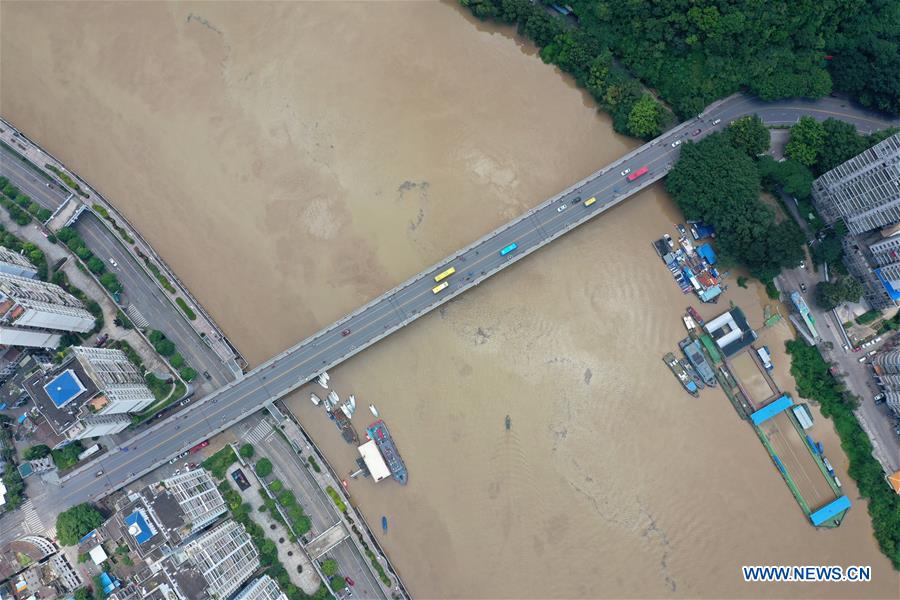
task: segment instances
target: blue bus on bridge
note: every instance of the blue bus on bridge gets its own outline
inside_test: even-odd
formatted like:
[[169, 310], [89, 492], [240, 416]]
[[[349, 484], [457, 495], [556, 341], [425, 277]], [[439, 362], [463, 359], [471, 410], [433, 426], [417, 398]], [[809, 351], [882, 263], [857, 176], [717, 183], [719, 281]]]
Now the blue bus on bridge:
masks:
[[517, 249], [517, 243], [512, 243], [505, 247], [500, 251], [500, 256], [504, 256], [508, 254]]

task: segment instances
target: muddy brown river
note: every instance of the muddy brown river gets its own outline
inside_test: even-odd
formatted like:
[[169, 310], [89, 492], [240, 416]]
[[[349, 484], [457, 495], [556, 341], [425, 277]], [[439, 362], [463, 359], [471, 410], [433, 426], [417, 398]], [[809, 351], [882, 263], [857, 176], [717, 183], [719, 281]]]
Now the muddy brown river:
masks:
[[[4, 3], [0, 4], [0, 113], [74, 169], [120, 208], [166, 259], [251, 362], [258, 363], [628, 151], [637, 143], [617, 135], [584, 95], [512, 31], [478, 23], [450, 2]], [[659, 359], [685, 333], [679, 317], [687, 303], [649, 244], [681, 218], [658, 184], [335, 369], [332, 381], [342, 397], [354, 392], [360, 408], [354, 421], [361, 432], [373, 402], [388, 423], [410, 470], [410, 484], [351, 480], [349, 491], [369, 521], [391, 520], [382, 542], [416, 598], [759, 597], [898, 597], [898, 576], [880, 552], [831, 425], [817, 414], [815, 436], [823, 442], [855, 506], [838, 530], [816, 530], [808, 524], [754, 433], [717, 389], [688, 397]], [[874, 581], [864, 584], [747, 584], [740, 577], [743, 564], [872, 565]], [[352, 471], [356, 455], [304, 390], [288, 401], [340, 474]], [[762, 291], [730, 286], [721, 305], [702, 309], [708, 318], [736, 301], [754, 326], [762, 326]], [[793, 390], [782, 343], [791, 333], [783, 323], [761, 335], [773, 352], [776, 383]]]

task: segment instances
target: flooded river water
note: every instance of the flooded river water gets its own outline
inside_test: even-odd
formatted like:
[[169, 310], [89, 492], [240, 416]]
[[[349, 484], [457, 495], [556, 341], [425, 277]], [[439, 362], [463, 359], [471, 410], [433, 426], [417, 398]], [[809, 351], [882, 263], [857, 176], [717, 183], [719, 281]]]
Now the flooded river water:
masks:
[[[135, 223], [255, 365], [631, 149], [637, 142], [616, 135], [583, 94], [509, 30], [485, 27], [448, 3], [5, 3], [0, 8], [2, 26], [0, 112], [95, 186]], [[818, 416], [816, 430], [856, 506], [838, 530], [818, 531], [809, 526], [755, 435], [718, 390], [688, 397], [659, 359], [684, 333], [679, 317], [687, 303], [649, 244], [680, 218], [659, 184], [333, 370], [333, 382], [340, 395], [356, 394], [360, 409], [355, 420], [361, 432], [374, 402], [390, 426], [411, 473], [409, 486], [352, 480], [349, 492], [372, 524], [386, 514], [392, 525], [382, 542], [416, 598], [662, 597], [897, 597], [898, 578], [878, 548], [830, 424]], [[741, 564], [872, 564], [875, 581], [864, 585], [744, 584]], [[303, 391], [288, 401], [339, 472], [350, 473], [357, 455]], [[735, 300], [756, 327], [762, 324], [761, 292], [731, 285], [722, 304], [703, 311], [708, 318]], [[772, 350], [777, 384], [792, 390], [781, 342], [790, 332], [782, 324], [763, 335]]]

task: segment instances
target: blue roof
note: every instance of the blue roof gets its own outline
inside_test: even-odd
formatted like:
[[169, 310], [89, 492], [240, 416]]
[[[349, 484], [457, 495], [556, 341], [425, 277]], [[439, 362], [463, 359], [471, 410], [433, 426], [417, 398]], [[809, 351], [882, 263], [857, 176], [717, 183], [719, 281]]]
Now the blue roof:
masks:
[[7, 408], [7, 404], [4, 402], [5, 403], [0, 403], [0, 410], [5, 410]]
[[874, 271], [876, 275], [891, 298], [891, 299], [895, 301], [900, 299], [900, 291], [895, 290], [889, 281], [885, 279], [881, 272], [881, 269], [875, 269]]
[[99, 578], [101, 582], [104, 592], [108, 595], [116, 588], [120, 586], [120, 583], [114, 578], [112, 577], [105, 571], [100, 574]]
[[844, 495], [843, 495], [810, 515], [811, 522], [817, 526], [825, 522], [851, 507], [851, 501]]
[[792, 399], [786, 394], [776, 400], [751, 414], [751, 419], [755, 425], [759, 425], [769, 419], [784, 411], [792, 405]]
[[85, 388], [73, 371], [67, 370], [59, 375], [43, 386], [44, 390], [58, 408], [61, 407], [83, 392]]
[[131, 532], [132, 526], [137, 526], [138, 529], [134, 536], [138, 544], [142, 544], [152, 538], [155, 532], [149, 525], [140, 511], [136, 511], [128, 516], [123, 520]]
[[702, 291], [699, 295], [700, 299], [704, 301], [709, 301], [720, 295], [722, 291], [720, 286], [716, 285]]
[[84, 536], [79, 540], [78, 545], [84, 544], [83, 543], [96, 535], [96, 529], [94, 529]]
[[703, 258], [710, 264], [712, 265], [716, 264], [717, 260], [716, 254], [710, 244], [707, 243], [700, 245], [697, 249], [698, 254]]
[[23, 414], [19, 416], [17, 421], [18, 421], [19, 424], [23, 424], [28, 418], [28, 416], [27, 414]]

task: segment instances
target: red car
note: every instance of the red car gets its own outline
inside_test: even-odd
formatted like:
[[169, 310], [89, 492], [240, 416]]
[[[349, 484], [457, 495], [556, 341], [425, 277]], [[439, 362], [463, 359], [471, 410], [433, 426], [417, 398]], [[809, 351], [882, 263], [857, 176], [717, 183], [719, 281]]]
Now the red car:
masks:
[[348, 585], [353, 586], [355, 585], [354, 581], [349, 577], [345, 576], [345, 580]]
[[700, 129], [698, 129], [692, 133], [692, 136], [696, 136], [700, 134], [702, 130]]
[[344, 337], [348, 336], [351, 332], [351, 330], [350, 329], [346, 329], [341, 332], [341, 335]]

